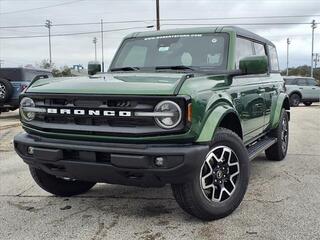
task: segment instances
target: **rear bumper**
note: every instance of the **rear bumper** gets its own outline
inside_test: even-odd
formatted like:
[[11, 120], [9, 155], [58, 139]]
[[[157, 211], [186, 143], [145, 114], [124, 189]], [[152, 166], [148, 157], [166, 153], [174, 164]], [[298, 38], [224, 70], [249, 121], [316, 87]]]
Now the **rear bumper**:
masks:
[[[87, 181], [112, 183], [113, 184], [144, 186], [161, 186], [168, 183], [182, 183], [191, 180], [201, 167], [201, 159], [204, 159], [208, 151], [208, 145], [176, 144], [156, 144], [158, 145], [138, 144], [104, 143], [100, 142], [78, 141], [58, 139], [51, 139], [32, 135], [25, 133], [17, 135], [14, 139], [14, 143], [15, 149], [19, 156], [28, 164], [34, 167], [40, 168], [46, 172], [53, 175]], [[163, 166], [156, 166], [155, 161], [157, 157], [163, 157]], [[29, 146], [33, 148], [33, 154], [28, 153]]]

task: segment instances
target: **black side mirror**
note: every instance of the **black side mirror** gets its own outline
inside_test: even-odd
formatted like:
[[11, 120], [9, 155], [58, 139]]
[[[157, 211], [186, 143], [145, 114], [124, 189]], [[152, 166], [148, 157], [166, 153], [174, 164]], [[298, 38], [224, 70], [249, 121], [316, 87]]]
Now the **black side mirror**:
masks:
[[88, 74], [90, 75], [94, 75], [99, 72], [101, 72], [101, 65], [100, 63], [95, 61], [92, 61], [88, 63]]
[[266, 56], [249, 56], [251, 57], [247, 57], [240, 59], [239, 63], [239, 67], [242, 73], [243, 74], [247, 75], [252, 74], [263, 74], [268, 73], [268, 60]]

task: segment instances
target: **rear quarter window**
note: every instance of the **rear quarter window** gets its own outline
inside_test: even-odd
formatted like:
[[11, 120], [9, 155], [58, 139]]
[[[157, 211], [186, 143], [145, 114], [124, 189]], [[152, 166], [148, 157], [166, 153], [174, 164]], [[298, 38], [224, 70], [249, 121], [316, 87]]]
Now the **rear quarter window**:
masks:
[[296, 79], [284, 79], [286, 85], [296, 85]]
[[268, 47], [269, 53], [270, 65], [271, 71], [275, 71], [278, 72], [280, 70], [279, 67], [278, 57], [277, 52], [275, 47], [269, 45]]

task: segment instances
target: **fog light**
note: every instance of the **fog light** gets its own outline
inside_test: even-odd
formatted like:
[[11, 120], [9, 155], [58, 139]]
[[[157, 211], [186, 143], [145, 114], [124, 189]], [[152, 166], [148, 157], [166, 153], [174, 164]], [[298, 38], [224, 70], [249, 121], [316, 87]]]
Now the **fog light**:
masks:
[[28, 154], [33, 155], [34, 153], [34, 148], [32, 147], [28, 147], [27, 150]]
[[154, 162], [157, 167], [162, 167], [164, 164], [164, 158], [162, 157], [156, 157]]

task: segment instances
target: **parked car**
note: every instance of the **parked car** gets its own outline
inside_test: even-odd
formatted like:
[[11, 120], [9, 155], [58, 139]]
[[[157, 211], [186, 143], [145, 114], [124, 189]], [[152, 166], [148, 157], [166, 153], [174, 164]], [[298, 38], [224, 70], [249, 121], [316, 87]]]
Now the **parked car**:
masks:
[[290, 100], [290, 105], [294, 107], [298, 106], [301, 102], [302, 103], [307, 106], [309, 106], [314, 102], [319, 102], [320, 100], [320, 88], [319, 84], [315, 79], [310, 77], [289, 76], [284, 78], [287, 95], [288, 93]]
[[112, 62], [108, 72], [80, 78], [63, 78], [58, 81], [40, 80], [32, 84], [21, 97], [20, 110], [22, 124], [26, 132], [14, 137], [15, 150], [30, 168], [31, 175], [40, 187], [56, 196], [70, 196], [83, 193], [89, 190], [98, 182], [146, 187], [160, 187], [171, 183], [174, 196], [181, 208], [190, 214], [204, 220], [218, 219], [231, 214], [240, 204], [245, 194], [249, 181], [250, 161], [263, 151], [269, 160], [280, 161], [286, 157], [288, 146], [290, 109], [288, 96], [285, 92], [283, 79], [280, 74], [276, 48], [272, 42], [244, 29], [228, 26], [143, 32], [130, 34], [123, 41]]
[[19, 106], [19, 96], [29, 85], [33, 81], [44, 78], [49, 78], [53, 77], [52, 73], [48, 70], [43, 69], [21, 68], [0, 68], [0, 113], [8, 111], [17, 109]]

